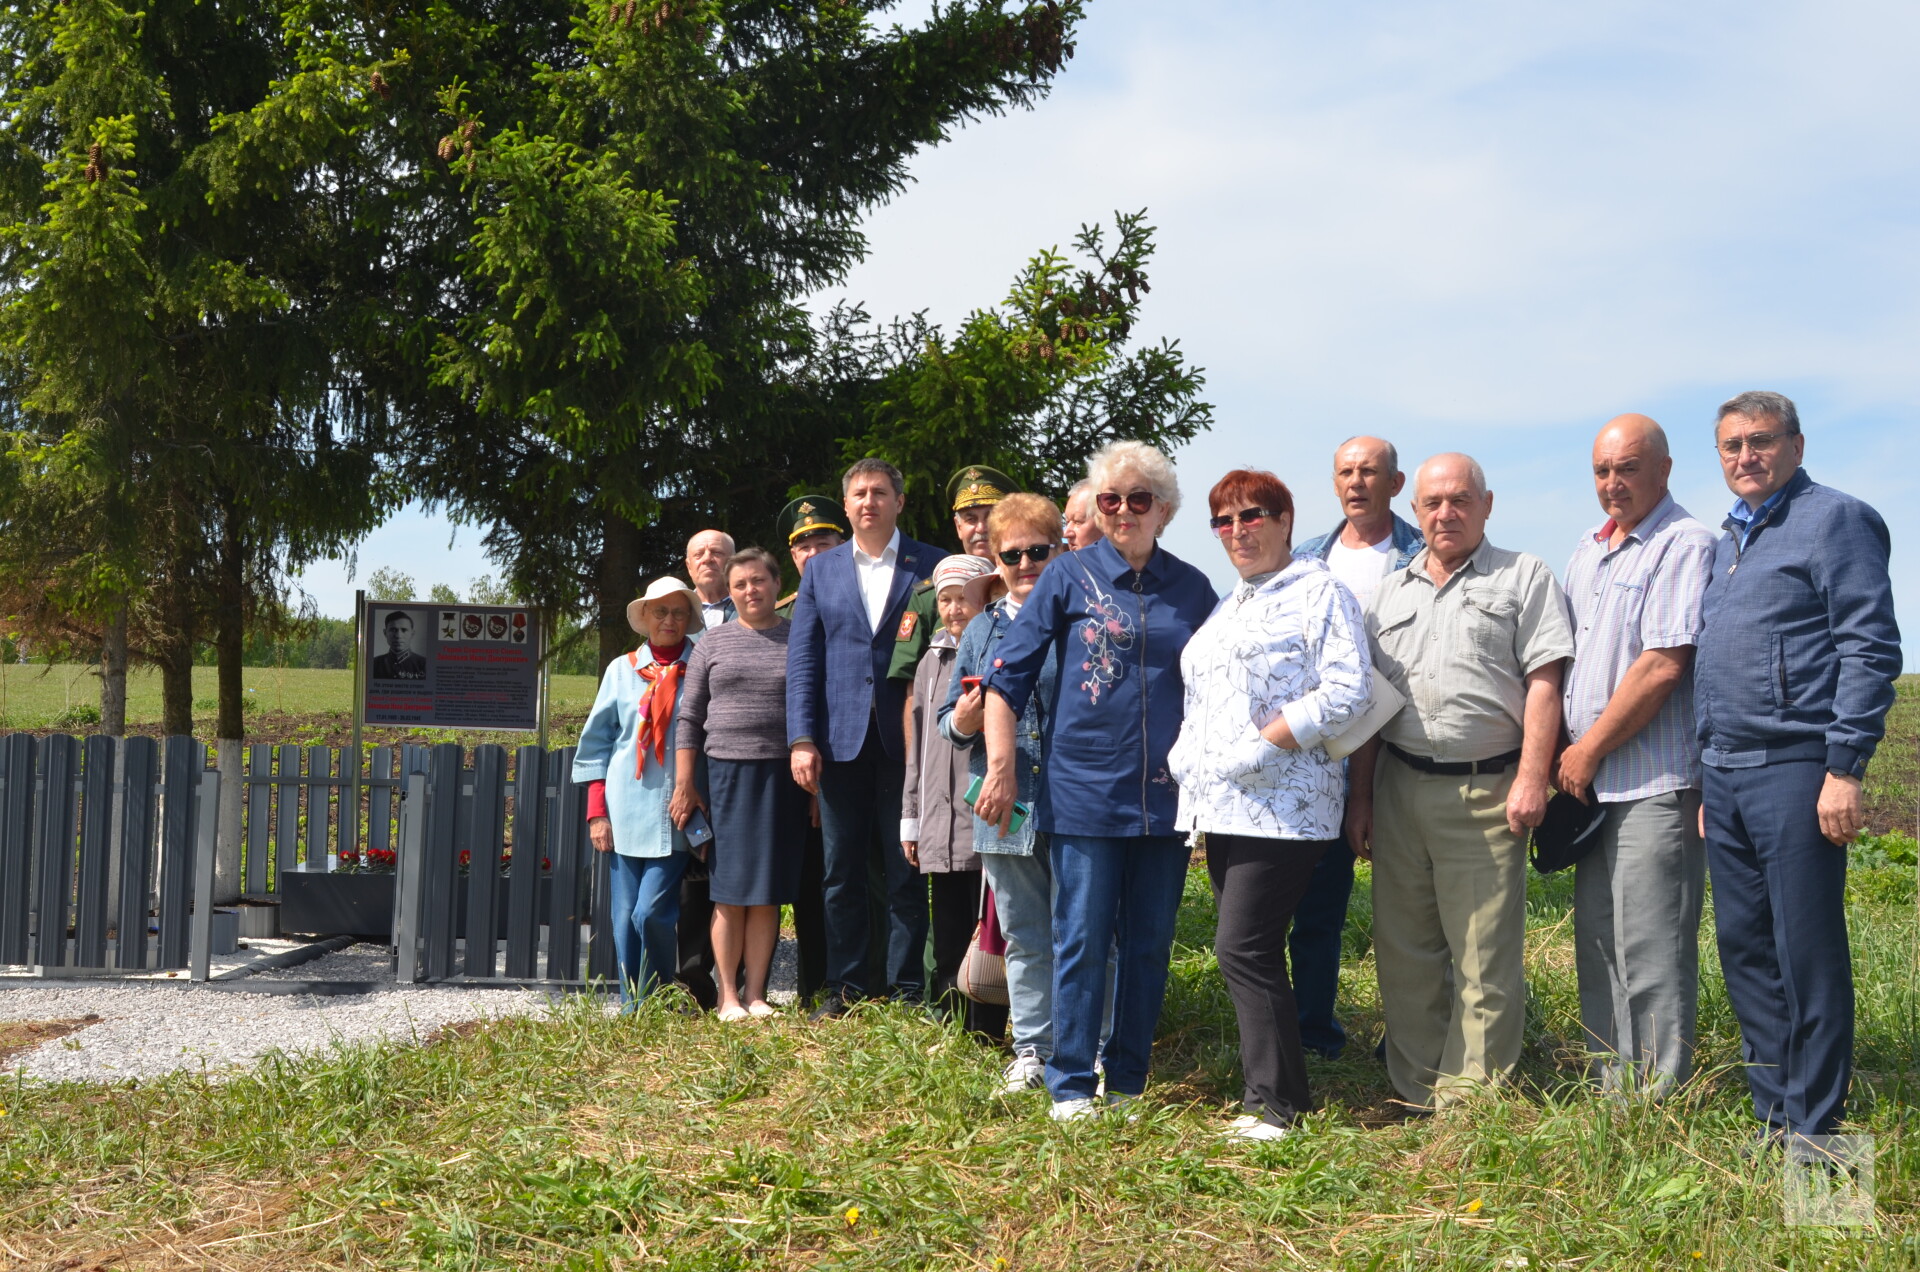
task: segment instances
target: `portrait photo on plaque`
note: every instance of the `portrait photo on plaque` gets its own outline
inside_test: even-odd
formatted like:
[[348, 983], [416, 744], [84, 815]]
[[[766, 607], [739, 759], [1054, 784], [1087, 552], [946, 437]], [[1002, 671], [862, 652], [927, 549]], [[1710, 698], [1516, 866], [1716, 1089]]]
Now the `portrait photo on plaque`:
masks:
[[427, 662], [421, 651], [423, 630], [427, 621], [427, 611], [395, 608], [375, 611], [376, 647], [383, 651], [375, 655], [370, 665], [370, 679], [375, 680], [404, 681], [424, 681], [427, 676]]

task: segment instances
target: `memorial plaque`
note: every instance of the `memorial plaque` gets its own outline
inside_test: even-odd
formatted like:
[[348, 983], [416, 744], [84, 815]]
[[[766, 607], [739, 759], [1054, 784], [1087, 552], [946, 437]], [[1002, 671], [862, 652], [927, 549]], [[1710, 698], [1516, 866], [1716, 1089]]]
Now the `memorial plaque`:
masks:
[[540, 612], [529, 607], [369, 601], [363, 619], [365, 667], [363, 719], [369, 725], [414, 725], [449, 728], [534, 731], [539, 728], [541, 636]]

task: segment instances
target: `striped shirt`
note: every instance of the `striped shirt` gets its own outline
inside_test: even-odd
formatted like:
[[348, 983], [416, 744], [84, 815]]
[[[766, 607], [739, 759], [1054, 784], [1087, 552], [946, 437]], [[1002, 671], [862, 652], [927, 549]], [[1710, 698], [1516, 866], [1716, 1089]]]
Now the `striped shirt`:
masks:
[[[1615, 548], [1608, 545], [1616, 527], [1612, 519], [1579, 539], [1568, 567], [1565, 588], [1574, 617], [1575, 657], [1564, 683], [1565, 718], [1570, 737], [1577, 742], [1599, 719], [1629, 668], [1645, 650], [1694, 646], [1701, 630], [1701, 598], [1711, 571], [1715, 536], [1668, 495]], [[1649, 724], [1602, 760], [1592, 782], [1596, 796], [1602, 803], [1630, 801], [1701, 785], [1701, 768], [1693, 714], [1692, 664]]]

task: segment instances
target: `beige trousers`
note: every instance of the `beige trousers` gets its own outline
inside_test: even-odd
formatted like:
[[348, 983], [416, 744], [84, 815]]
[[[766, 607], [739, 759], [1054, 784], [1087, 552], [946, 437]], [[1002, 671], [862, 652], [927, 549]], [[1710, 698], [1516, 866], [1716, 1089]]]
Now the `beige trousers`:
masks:
[[1505, 1081], [1518, 1063], [1522, 1045], [1526, 994], [1523, 960], [1527, 867], [1524, 841], [1505, 824], [1505, 803], [1514, 775], [1443, 776], [1420, 773], [1383, 750], [1376, 771], [1373, 837], [1373, 940], [1385, 1019], [1388, 1074], [1401, 1099], [1418, 1107], [1437, 1108]]

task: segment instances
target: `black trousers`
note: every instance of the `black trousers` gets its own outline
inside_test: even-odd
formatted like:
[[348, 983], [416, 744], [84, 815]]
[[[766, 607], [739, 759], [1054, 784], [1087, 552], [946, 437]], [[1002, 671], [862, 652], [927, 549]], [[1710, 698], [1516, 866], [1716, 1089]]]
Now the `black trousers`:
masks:
[[681, 906], [677, 929], [677, 960], [676, 979], [705, 1011], [713, 1011], [719, 1002], [711, 937], [712, 906], [709, 890], [709, 881], [703, 864], [699, 866], [698, 879], [684, 878], [681, 885]]
[[1236, 1009], [1244, 1080], [1244, 1107], [1270, 1124], [1284, 1126], [1313, 1108], [1299, 1030], [1298, 1010], [1287, 967], [1287, 929], [1322, 855], [1340, 841], [1306, 841], [1207, 833], [1207, 864], [1218, 913], [1215, 953]]
[[932, 946], [934, 969], [930, 1000], [949, 1016], [959, 1016], [965, 1029], [997, 1039], [1004, 1033], [1009, 1009], [1005, 1006], [977, 1003], [961, 994], [956, 986], [959, 970], [978, 922], [981, 901], [982, 873], [976, 870], [929, 874]]
[[797, 952], [797, 992], [801, 1003], [808, 1003], [824, 987], [826, 958], [824, 883], [824, 850], [821, 829], [816, 825], [809, 827], [804, 842], [798, 895], [792, 906]]
[[[899, 834], [904, 762], [885, 752], [877, 722], [871, 719], [861, 752], [852, 760], [823, 763], [818, 797], [824, 843], [827, 979], [829, 990], [848, 999], [884, 994], [910, 1002], [923, 999], [925, 950], [928, 933], [928, 892], [924, 876], [903, 857]], [[884, 880], [885, 924], [877, 929], [871, 920], [875, 875]], [[870, 974], [875, 945], [885, 950], [885, 973], [877, 979]]]

